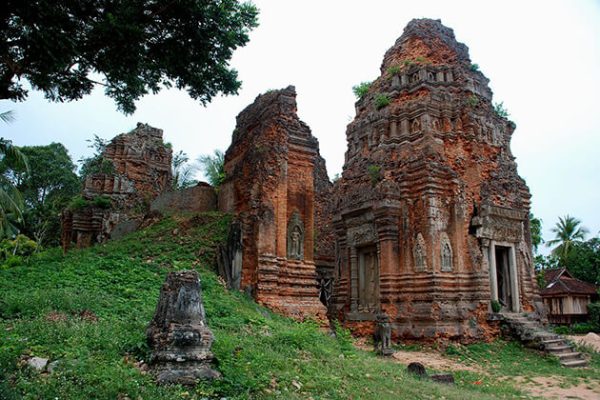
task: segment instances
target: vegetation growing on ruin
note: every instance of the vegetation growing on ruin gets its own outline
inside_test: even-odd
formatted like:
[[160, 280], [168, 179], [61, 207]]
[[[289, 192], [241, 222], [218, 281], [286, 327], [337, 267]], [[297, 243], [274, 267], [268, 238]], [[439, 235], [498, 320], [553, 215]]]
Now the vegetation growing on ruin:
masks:
[[391, 77], [400, 73], [401, 72], [401, 68], [399, 65], [395, 65], [390, 67], [389, 67], [387, 71], [388, 75]]
[[470, 95], [467, 99], [467, 105], [471, 107], [474, 107], [478, 105], [479, 104], [479, 100], [477, 96], [475, 95]]
[[391, 101], [389, 97], [385, 94], [378, 94], [375, 98], [375, 105], [378, 110], [379, 110], [389, 105]]
[[372, 84], [372, 82], [362, 82], [352, 87], [353, 92], [357, 99], [362, 99], [368, 92]]
[[510, 115], [508, 111], [504, 106], [504, 103], [502, 102], [498, 102], [500, 103], [495, 103], [493, 104], [494, 110], [499, 117], [506, 118], [510, 116]]
[[470, 70], [476, 72], [474, 71], [479, 71], [480, 68], [478, 64], [476, 63], [472, 63], [470, 66]]
[[367, 167], [367, 171], [371, 181], [371, 183], [374, 187], [381, 179], [381, 167], [377, 165], [370, 165]]

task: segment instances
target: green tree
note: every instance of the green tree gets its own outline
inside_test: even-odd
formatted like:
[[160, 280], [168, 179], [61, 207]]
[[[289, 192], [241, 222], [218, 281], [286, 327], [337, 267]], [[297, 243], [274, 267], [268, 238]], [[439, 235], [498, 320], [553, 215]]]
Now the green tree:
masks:
[[[0, 239], [13, 237], [19, 232], [16, 224], [22, 221], [22, 214], [24, 207], [24, 203], [21, 194], [10, 179], [0, 170]], [[27, 158], [23, 154], [18, 147], [13, 146], [12, 141], [0, 137], [0, 162], [5, 165], [11, 168], [26, 171], [29, 169]], [[14, 122], [14, 113], [11, 110], [0, 113], [0, 120], [6, 123]]]
[[533, 213], [530, 213], [529, 216], [530, 228], [532, 245], [534, 253], [537, 253], [538, 248], [540, 244], [544, 242], [541, 231], [542, 229], [542, 220], [535, 217]]
[[198, 161], [208, 181], [211, 185], [218, 188], [225, 179], [224, 162], [224, 153], [218, 149], [214, 151], [213, 155], [203, 155], [198, 158]]
[[198, 181], [193, 177], [197, 171], [197, 167], [193, 164], [189, 162], [189, 158], [186, 153], [180, 150], [180, 151], [174, 154], [172, 160], [173, 189], [175, 190], [187, 188], [196, 185]]
[[584, 242], [577, 242], [573, 243], [572, 248], [565, 261], [565, 265], [575, 278], [595, 284], [600, 284], [600, 238], [595, 237]]
[[94, 149], [94, 152], [92, 156], [78, 160], [79, 163], [81, 163], [81, 167], [79, 172], [82, 180], [84, 180], [88, 175], [99, 174], [111, 174], [114, 170], [114, 165], [111, 160], [104, 158], [103, 154], [110, 141], [103, 139], [94, 134], [94, 138], [86, 140], [91, 144], [87, 147]]
[[44, 146], [23, 146], [20, 151], [29, 159], [29, 171], [14, 170], [10, 175], [13, 182], [23, 196], [25, 204], [25, 209], [23, 213], [24, 220], [21, 231], [26, 235], [34, 239], [39, 244], [58, 244], [60, 236], [60, 213], [80, 190], [80, 181], [75, 172], [76, 167], [63, 144], [55, 143]]
[[587, 233], [587, 229], [581, 226], [581, 221], [576, 218], [567, 215], [564, 217], [559, 217], [559, 222], [552, 228], [552, 232], [555, 234], [555, 238], [546, 242], [547, 247], [554, 247], [551, 254], [557, 258], [560, 266], [567, 267], [566, 262], [569, 255], [575, 244], [584, 240]]
[[237, 78], [237, 71], [228, 66], [235, 48], [244, 46], [249, 40], [249, 31], [257, 25], [258, 10], [253, 4], [234, 0], [205, 1], [199, 0], [158, 1], [154, 0], [79, 0], [67, 1], [41, 0], [5, 0], [0, 16], [0, 99], [24, 100], [28, 94], [20, 79], [26, 79], [33, 89], [42, 91], [49, 100], [62, 102], [80, 99], [91, 92], [95, 85], [104, 86], [106, 95], [114, 99], [119, 110], [131, 114], [135, 109], [135, 101], [147, 93], [158, 93], [164, 86], [187, 90], [191, 97], [206, 105], [217, 94], [236, 94], [241, 84]]

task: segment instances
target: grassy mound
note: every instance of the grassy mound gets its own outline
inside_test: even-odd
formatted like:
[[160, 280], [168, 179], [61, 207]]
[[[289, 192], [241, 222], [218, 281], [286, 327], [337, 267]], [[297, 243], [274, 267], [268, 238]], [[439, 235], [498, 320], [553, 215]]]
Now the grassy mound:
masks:
[[[275, 315], [242, 294], [227, 291], [218, 277], [212, 272], [215, 247], [226, 235], [229, 217], [218, 213], [208, 213], [195, 216], [169, 218], [121, 240], [83, 250], [74, 250], [64, 257], [58, 249], [52, 249], [36, 256], [23, 264], [0, 271], [0, 399], [194, 399], [211, 398], [246, 399], [250, 398], [315, 399], [422, 399], [428, 398], [475, 399], [519, 396], [519, 392], [508, 386], [491, 387], [458, 382], [457, 387], [448, 387], [414, 379], [406, 375], [404, 366], [355, 349], [348, 334], [341, 329], [337, 338], [332, 338], [311, 322], [300, 323]], [[193, 388], [156, 386], [150, 375], [139, 370], [139, 362], [148, 358], [149, 352], [145, 340], [145, 329], [153, 314], [160, 288], [168, 271], [192, 268], [199, 270], [208, 322], [216, 337], [213, 349], [224, 379], [214, 382], [204, 382]], [[30, 355], [57, 361], [51, 373], [39, 373], [26, 366], [23, 360]]]

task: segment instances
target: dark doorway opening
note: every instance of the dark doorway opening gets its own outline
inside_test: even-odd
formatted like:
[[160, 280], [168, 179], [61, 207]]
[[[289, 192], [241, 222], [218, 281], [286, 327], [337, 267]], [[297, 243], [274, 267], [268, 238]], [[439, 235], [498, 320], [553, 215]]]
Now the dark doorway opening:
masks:
[[358, 275], [358, 291], [359, 309], [362, 311], [367, 311], [374, 312], [378, 311], [379, 305], [379, 264], [376, 246], [369, 246], [358, 249], [358, 254], [359, 268]]
[[497, 282], [498, 294], [498, 300], [504, 309], [512, 310], [512, 289], [511, 287], [512, 283], [509, 259], [510, 248], [501, 246], [496, 246], [495, 249]]

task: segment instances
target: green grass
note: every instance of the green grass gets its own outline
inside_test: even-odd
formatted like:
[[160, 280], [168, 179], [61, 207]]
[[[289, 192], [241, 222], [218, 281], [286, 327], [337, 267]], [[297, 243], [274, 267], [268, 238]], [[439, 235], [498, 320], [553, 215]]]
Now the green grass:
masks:
[[[59, 249], [52, 249], [32, 258], [24, 264], [0, 271], [0, 399], [194, 399], [226, 397], [230, 399], [274, 398], [289, 399], [467, 399], [512, 398], [522, 394], [510, 384], [491, 381], [480, 385], [474, 383], [479, 377], [471, 373], [457, 373], [457, 386], [453, 388], [413, 379], [405, 373], [405, 366], [356, 349], [347, 331], [341, 330], [335, 339], [311, 321], [300, 323], [277, 315], [258, 305], [241, 293], [227, 291], [213, 271], [215, 245], [226, 236], [229, 217], [214, 212], [197, 216], [172, 217], [122, 240], [84, 250], [74, 250], [63, 257]], [[200, 273], [208, 322], [216, 338], [213, 348], [223, 380], [212, 382], [203, 382], [195, 387], [156, 386], [150, 376], [141, 372], [133, 364], [148, 358], [149, 352], [145, 339], [145, 330], [154, 312], [161, 284], [169, 271], [195, 267]], [[30, 354], [61, 362], [52, 374], [40, 374], [23, 365], [22, 359]], [[504, 348], [492, 348], [492, 354], [482, 345], [459, 350], [452, 357], [466, 356], [482, 360], [499, 358], [498, 352], [506, 353]], [[555, 361], [543, 359], [536, 360], [534, 352], [529, 363], [538, 369], [549, 363], [548, 371], [556, 371]], [[508, 346], [505, 357], [509, 360], [521, 360], [524, 350]]]

